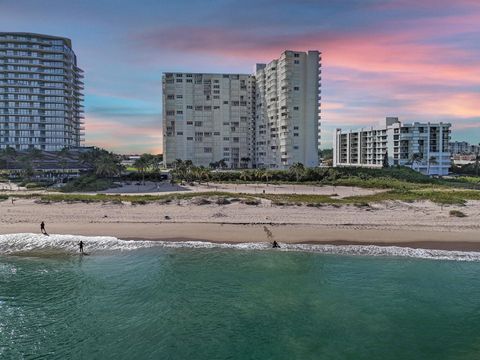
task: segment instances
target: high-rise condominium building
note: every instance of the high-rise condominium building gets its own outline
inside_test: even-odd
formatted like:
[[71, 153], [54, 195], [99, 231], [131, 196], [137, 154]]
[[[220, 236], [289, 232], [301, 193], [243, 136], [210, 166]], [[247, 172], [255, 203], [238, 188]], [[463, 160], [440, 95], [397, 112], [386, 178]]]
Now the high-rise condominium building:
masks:
[[258, 64], [256, 75], [218, 74], [163, 73], [163, 100], [164, 160], [167, 166], [171, 166], [176, 159], [190, 160], [196, 165], [208, 166], [210, 163], [224, 160], [227, 166], [232, 168], [251, 167], [282, 169], [298, 162], [310, 167], [318, 165], [320, 85], [320, 57], [317, 51], [302, 52], [286, 51], [279, 58], [266, 65]]
[[308, 167], [314, 167], [318, 165], [318, 148], [320, 140], [320, 88], [321, 72], [320, 55], [318, 51], [301, 52], [291, 51], [285, 51], [279, 58], [272, 61], [268, 64], [257, 64], [256, 79], [257, 85], [256, 90], [255, 163], [259, 167], [284, 169], [295, 163], [301, 163]]
[[59, 37], [27, 33], [8, 33], [0, 32], [0, 148], [12, 147], [18, 150], [24, 150], [34, 148], [50, 151], [56, 151], [66, 147], [73, 147], [80, 146], [84, 137], [82, 95], [83, 85], [82, 80], [83, 72], [77, 65], [77, 60], [72, 48], [71, 40]]
[[365, 129], [344, 131], [338, 128], [334, 136], [333, 153], [333, 166], [341, 166], [382, 167], [387, 157], [389, 166], [407, 166], [426, 175], [447, 175], [450, 167], [450, 161], [449, 144], [451, 123], [421, 123], [403, 124], [395, 117], [387, 117], [385, 125], [378, 127], [373, 127]]
[[176, 159], [190, 160], [197, 166], [208, 166], [212, 163], [224, 160], [226, 166], [235, 168], [252, 166], [253, 156], [252, 146], [254, 93], [255, 86], [254, 77], [250, 75], [234, 74], [163, 73], [163, 143], [164, 163], [171, 167]]

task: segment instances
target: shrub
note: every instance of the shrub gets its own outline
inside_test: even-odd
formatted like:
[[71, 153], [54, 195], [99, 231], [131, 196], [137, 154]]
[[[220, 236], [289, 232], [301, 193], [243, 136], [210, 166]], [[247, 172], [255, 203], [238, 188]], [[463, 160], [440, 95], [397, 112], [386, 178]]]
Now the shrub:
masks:
[[457, 210], [450, 210], [449, 215], [452, 217], [458, 217], [462, 218], [467, 216], [466, 214], [461, 211]]
[[242, 202], [247, 205], [254, 205], [256, 206], [260, 204], [261, 202], [260, 200], [252, 198], [249, 198], [242, 201]]
[[38, 183], [32, 182], [28, 183], [25, 184], [26, 189], [32, 189], [42, 187], [42, 185]]
[[117, 187], [112, 180], [108, 179], [98, 178], [92, 174], [88, 176], [82, 176], [66, 184], [60, 191], [66, 192], [87, 191], [99, 191], [106, 190], [113, 187]]
[[221, 205], [226, 205], [231, 204], [231, 201], [224, 197], [222, 197], [218, 198], [215, 202], [216, 204]]
[[194, 198], [192, 201], [193, 204], [198, 205], [204, 205], [211, 204], [211, 201], [205, 198], [201, 198], [202, 197], [198, 198]]

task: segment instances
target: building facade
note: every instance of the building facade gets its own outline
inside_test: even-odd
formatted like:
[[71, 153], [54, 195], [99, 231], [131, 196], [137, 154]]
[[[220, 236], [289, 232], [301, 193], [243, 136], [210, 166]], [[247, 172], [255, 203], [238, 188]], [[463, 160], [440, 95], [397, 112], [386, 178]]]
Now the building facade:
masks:
[[260, 168], [285, 169], [296, 163], [301, 163], [308, 167], [319, 166], [318, 151], [320, 143], [320, 90], [321, 72], [320, 53], [316, 51], [301, 52], [291, 51], [285, 51], [280, 57], [267, 64], [257, 64], [256, 77], [255, 149], [254, 158], [255, 165]]
[[480, 152], [480, 145], [473, 145], [467, 142], [461, 141], [463, 142], [456, 141], [454, 142], [450, 142], [449, 145], [451, 156], [460, 155], [474, 155]]
[[163, 73], [163, 144], [164, 164], [171, 167], [176, 159], [191, 160], [195, 165], [207, 167], [211, 164], [223, 160], [228, 168], [251, 167], [253, 159], [252, 138], [254, 123], [254, 104], [255, 82], [253, 76], [242, 74]]
[[240, 74], [213, 74], [163, 73], [163, 140], [164, 160], [165, 166], [171, 166], [176, 159], [191, 160], [196, 166], [208, 166], [223, 159], [228, 168], [249, 168], [253, 167], [279, 169], [287, 168], [298, 161], [308, 167], [318, 166], [318, 155], [320, 120], [320, 55], [318, 51], [301, 52], [285, 51], [280, 57], [268, 64], [257, 64], [256, 75]]
[[381, 167], [387, 159], [389, 166], [407, 166], [426, 175], [448, 175], [450, 164], [449, 144], [451, 123], [421, 123], [403, 124], [397, 118], [387, 117], [384, 125], [365, 129], [344, 131], [341, 129], [337, 129], [334, 136], [333, 151], [333, 166]]
[[0, 149], [11, 147], [17, 150], [25, 150], [35, 148], [48, 151], [57, 151], [67, 147], [80, 147], [84, 139], [83, 94], [83, 72], [77, 65], [77, 60], [70, 40], [66, 38], [28, 33], [8, 33], [0, 32]]

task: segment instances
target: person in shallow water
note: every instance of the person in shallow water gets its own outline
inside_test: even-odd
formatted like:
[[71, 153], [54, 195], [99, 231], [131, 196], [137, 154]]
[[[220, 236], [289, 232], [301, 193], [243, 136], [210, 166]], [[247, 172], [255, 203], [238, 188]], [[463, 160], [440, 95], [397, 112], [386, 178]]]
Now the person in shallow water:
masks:
[[280, 248], [280, 245], [275, 241], [273, 241], [272, 248]]
[[79, 250], [82, 255], [84, 253], [83, 249], [83, 245], [84, 245], [83, 241], [80, 241], [79, 246]]
[[47, 233], [45, 229], [45, 223], [42, 221], [40, 225], [41, 233], [47, 235]]

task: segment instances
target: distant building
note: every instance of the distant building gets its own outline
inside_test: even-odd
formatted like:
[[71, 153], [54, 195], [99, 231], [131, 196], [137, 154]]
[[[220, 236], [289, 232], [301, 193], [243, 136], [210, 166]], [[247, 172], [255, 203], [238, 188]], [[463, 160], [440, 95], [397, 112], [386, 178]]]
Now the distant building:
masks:
[[77, 65], [76, 56], [72, 49], [71, 40], [66, 38], [28, 33], [10, 33], [0, 32], [0, 150], [10, 146], [17, 150], [23, 150], [35, 148], [47, 151], [57, 151], [67, 147], [77, 147], [81, 145], [84, 139], [82, 82], [83, 72]]
[[163, 73], [163, 130], [164, 138], [163, 145], [164, 163], [170, 167], [176, 159], [190, 160], [197, 166], [208, 166], [223, 159], [228, 167], [234, 168], [245, 167], [251, 167], [253, 161], [252, 136], [254, 129], [254, 103], [255, 81], [253, 76], [242, 74]]
[[268, 64], [257, 64], [256, 79], [255, 154], [255, 162], [257, 167], [277, 169], [285, 169], [296, 163], [301, 163], [308, 167], [319, 166], [318, 151], [320, 143], [320, 55], [318, 51], [299, 52], [293, 51], [285, 51], [279, 58], [272, 61]]
[[450, 167], [450, 159], [449, 144], [451, 123], [421, 123], [403, 124], [395, 117], [387, 117], [383, 126], [354, 130], [343, 131], [342, 129], [337, 129], [334, 136], [333, 166], [382, 167], [386, 156], [390, 166], [407, 166], [426, 175], [447, 175]]
[[461, 141], [463, 142], [456, 141], [454, 142], [450, 142], [449, 144], [450, 152], [452, 156], [459, 155], [474, 155], [480, 152], [480, 145], [473, 145], [467, 142]]
[[207, 166], [222, 160], [230, 168], [249, 168], [254, 167], [280, 169], [287, 168], [298, 161], [309, 167], [317, 166], [320, 124], [319, 108], [320, 104], [320, 56], [318, 51], [301, 52], [285, 51], [279, 59], [274, 60], [267, 65], [258, 63], [256, 75], [238, 74], [163, 73], [163, 139], [164, 163], [168, 166], [172, 166], [176, 159], [191, 160], [196, 166]]

